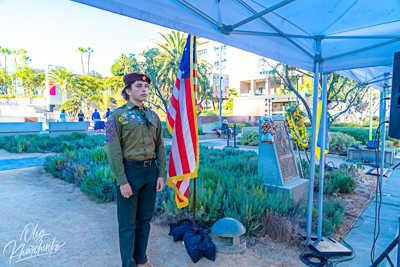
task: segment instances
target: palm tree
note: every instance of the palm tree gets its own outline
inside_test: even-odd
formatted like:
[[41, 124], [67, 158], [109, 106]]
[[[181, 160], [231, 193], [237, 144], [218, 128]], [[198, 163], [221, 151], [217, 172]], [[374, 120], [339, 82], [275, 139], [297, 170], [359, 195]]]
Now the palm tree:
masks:
[[9, 49], [3, 48], [0, 47], [0, 51], [4, 56], [4, 63], [5, 73], [7, 73], [7, 55], [10, 55], [11, 53], [11, 51]]
[[77, 51], [81, 53], [81, 60], [83, 72], [83, 76], [85, 76], [85, 73], [83, 59], [83, 55], [85, 52], [89, 52], [87, 50], [82, 47], [78, 47], [78, 50]]
[[87, 69], [89, 74], [89, 69], [90, 59], [90, 55], [93, 51], [94, 53], [94, 49], [90, 47], [89, 46], [87, 50], [88, 54], [88, 68]]
[[186, 39], [185, 34], [180, 32], [172, 31], [172, 33], [167, 35], [160, 33], [164, 40], [164, 43], [157, 41], [155, 42], [163, 51], [159, 58], [160, 62], [162, 65], [160, 72], [167, 84], [171, 84], [173, 85], [175, 81], [175, 77], [178, 72], [179, 67], [184, 47], [186, 43]]
[[[167, 95], [171, 93], [175, 82], [184, 48], [186, 44], [187, 36], [183, 33], [172, 31], [172, 33], [165, 35], [161, 33], [159, 34], [164, 38], [164, 42], [155, 41], [155, 43], [163, 50], [159, 57], [158, 56], [158, 61], [162, 66], [159, 73], [161, 79], [159, 80], [163, 81], [163, 86], [161, 87], [162, 95]], [[198, 89], [202, 91], [201, 94], [204, 98], [206, 91], [210, 89], [209, 85], [209, 81], [211, 76], [212, 70], [212, 65], [203, 59], [198, 57], [197, 61], [198, 69], [198, 79], [199, 77]]]
[[49, 80], [53, 82], [55, 85], [59, 85], [63, 93], [62, 96], [62, 102], [65, 102], [68, 89], [75, 89], [76, 84], [77, 82], [75, 76], [72, 71], [67, 71], [64, 67], [63, 69], [59, 68], [50, 71], [48, 76]]

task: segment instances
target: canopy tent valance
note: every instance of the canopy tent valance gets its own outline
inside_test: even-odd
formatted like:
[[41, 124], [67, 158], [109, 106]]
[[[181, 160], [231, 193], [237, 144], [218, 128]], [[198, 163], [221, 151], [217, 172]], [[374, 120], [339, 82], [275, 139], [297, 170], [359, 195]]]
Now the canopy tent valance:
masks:
[[[393, 66], [393, 53], [400, 50], [400, 2], [396, 0], [379, 1], [375, 0], [235, 0], [163, 0], [141, 1], [113, 0], [76, 0], [76, 1], [116, 13], [196, 35], [229, 45], [309, 71], [315, 72], [315, 62], [320, 62], [319, 70], [324, 73], [342, 70], [365, 68], [379, 66]], [[368, 72], [362, 71], [363, 76]]]

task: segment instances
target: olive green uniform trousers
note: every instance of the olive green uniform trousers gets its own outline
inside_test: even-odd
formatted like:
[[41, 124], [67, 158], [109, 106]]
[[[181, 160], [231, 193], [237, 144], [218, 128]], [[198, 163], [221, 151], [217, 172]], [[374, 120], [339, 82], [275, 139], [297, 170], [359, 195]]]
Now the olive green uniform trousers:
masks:
[[119, 228], [119, 241], [122, 266], [127, 267], [133, 267], [137, 264], [143, 264], [147, 262], [146, 252], [150, 231], [150, 224], [154, 211], [156, 198], [157, 170], [157, 165], [154, 163], [148, 167], [131, 165], [124, 163], [125, 172], [132, 190], [133, 195], [128, 198], [123, 197], [116, 180], [114, 182], [116, 191], [117, 209], [117, 213]]

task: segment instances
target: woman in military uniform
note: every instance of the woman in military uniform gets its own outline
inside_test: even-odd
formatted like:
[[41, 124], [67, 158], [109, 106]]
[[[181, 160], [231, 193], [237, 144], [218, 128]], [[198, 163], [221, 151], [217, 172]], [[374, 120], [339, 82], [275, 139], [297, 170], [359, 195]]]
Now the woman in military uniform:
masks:
[[123, 80], [125, 85], [122, 94], [127, 103], [109, 114], [107, 119], [106, 130], [107, 154], [110, 166], [115, 178], [116, 195], [117, 199], [117, 213], [119, 228], [119, 241], [122, 266], [129, 267], [136, 266], [151, 267], [147, 259], [146, 252], [150, 231], [150, 224], [155, 207], [156, 193], [163, 190], [166, 173], [166, 160], [161, 121], [155, 112], [144, 106], [144, 102], [147, 98], [149, 86], [152, 81], [146, 74], [135, 72], [124, 76]]

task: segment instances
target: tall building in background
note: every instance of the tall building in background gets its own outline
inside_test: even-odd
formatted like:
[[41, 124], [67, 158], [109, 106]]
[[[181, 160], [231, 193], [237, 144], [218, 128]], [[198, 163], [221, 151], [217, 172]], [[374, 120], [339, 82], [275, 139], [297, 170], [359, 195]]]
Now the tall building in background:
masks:
[[[261, 67], [260, 61], [263, 57], [252, 53], [203, 38], [198, 38], [197, 52], [199, 58], [204, 59], [212, 65], [213, 76], [210, 81], [219, 81], [214, 77], [220, 74], [221, 68], [223, 76], [229, 78], [229, 88], [234, 88], [238, 94], [233, 103], [233, 114], [239, 116], [258, 116], [266, 114], [265, 99], [267, 98], [271, 99], [271, 110], [272, 114], [283, 114], [290, 103], [295, 103], [297, 97], [292, 93], [283, 95], [281, 94], [276, 94], [280, 84], [274, 84], [266, 78], [268, 73], [273, 68], [269, 67]], [[147, 49], [158, 47], [156, 41], [163, 43], [165, 41], [160, 34], [141, 43], [137, 44], [136, 51], [137, 55]], [[311, 95], [302, 93], [309, 105], [312, 105]], [[269, 64], [273, 66], [277, 64], [275, 60], [268, 59]], [[218, 90], [214, 87], [213, 95], [215, 96], [219, 90], [219, 84], [217, 84]], [[223, 90], [223, 98], [230, 92]], [[302, 83], [302, 78], [301, 76], [298, 83]], [[170, 34], [171, 30], [162, 34]], [[222, 62], [220, 61], [221, 57], [222, 52]]]

